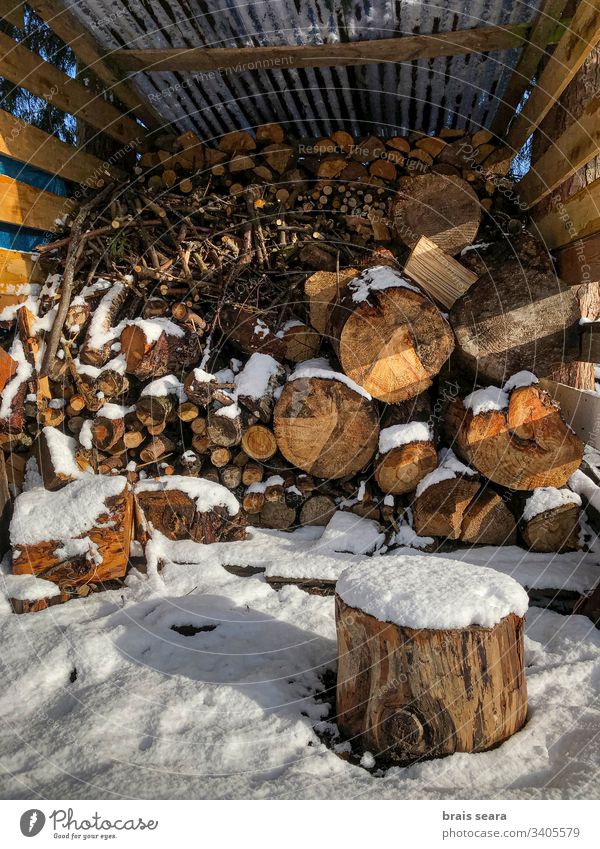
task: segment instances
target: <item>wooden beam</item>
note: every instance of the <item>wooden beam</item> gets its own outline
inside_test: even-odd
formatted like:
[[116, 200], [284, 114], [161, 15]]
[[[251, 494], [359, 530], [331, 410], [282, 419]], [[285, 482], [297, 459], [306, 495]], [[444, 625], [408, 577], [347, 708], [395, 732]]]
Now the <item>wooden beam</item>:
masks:
[[595, 282], [600, 282], [600, 232], [591, 236], [574, 241], [556, 251], [557, 264], [560, 278], [570, 285], [580, 285]]
[[0, 0], [0, 17], [17, 28], [23, 29], [24, 23], [24, 3], [20, 0]]
[[97, 75], [107, 85], [109, 90], [141, 120], [150, 128], [158, 128], [164, 123], [154, 109], [136, 89], [131, 83], [124, 79], [120, 71], [93, 36], [89, 33], [65, 7], [61, 0], [30, 0], [29, 5], [73, 51], [79, 59]]
[[50, 193], [0, 174], [0, 221], [21, 226], [50, 231], [56, 231], [56, 219], [62, 217], [73, 209], [68, 197], [63, 197]]
[[41, 283], [43, 276], [37, 263], [33, 261], [31, 254], [19, 251], [0, 249], [0, 294], [15, 294], [17, 288], [27, 283]]
[[504, 136], [507, 127], [528, 86], [533, 78], [560, 19], [564, 9], [567, 4], [567, 0], [544, 0], [533, 23], [527, 44], [523, 48], [521, 55], [507, 85], [492, 125], [492, 132], [500, 136]]
[[588, 162], [600, 153], [600, 94], [588, 103], [581, 116], [568, 127], [557, 140], [552, 142], [550, 146], [538, 160], [532, 164], [531, 169], [519, 183], [519, 196], [530, 208], [553, 191]]
[[166, 71], [191, 71], [200, 72], [236, 70], [254, 70], [362, 65], [385, 62], [393, 63], [455, 55], [503, 50], [521, 47], [527, 41], [530, 24], [515, 24], [502, 27], [494, 26], [440, 33], [412, 35], [402, 37], [318, 45], [289, 45], [241, 48], [157, 48], [116, 50], [112, 55], [122, 70], [151, 72]]
[[58, 139], [14, 116], [0, 108], [0, 153], [16, 160], [30, 164], [43, 170], [74, 182], [83, 183], [87, 181], [90, 186], [96, 185], [99, 179], [104, 179], [108, 176], [118, 179], [124, 178], [124, 172], [108, 161], [104, 162], [96, 157]]
[[600, 394], [591, 391], [581, 390], [543, 377], [540, 381], [540, 386], [544, 389], [560, 404], [561, 412], [565, 419], [582, 441], [596, 448], [600, 448], [600, 429], [598, 425], [600, 418]]
[[581, 326], [581, 362], [585, 362], [600, 363], [600, 321], [586, 323]]
[[4, 33], [0, 32], [0, 74], [8, 79], [14, 84], [25, 88], [35, 95], [51, 100], [53, 104], [64, 111], [77, 117], [96, 129], [103, 131], [120, 142], [126, 144], [134, 144], [143, 139], [143, 130], [135, 121], [121, 113], [117, 108], [100, 97], [21, 44], [16, 42]]
[[535, 224], [540, 234], [549, 248], [554, 249], [564, 246], [574, 241], [600, 232], [600, 177], [563, 202], [557, 198], [553, 208], [540, 217], [534, 218]]
[[540, 124], [579, 70], [600, 39], [600, 0], [581, 0], [572, 19], [571, 24], [559, 42], [541, 74], [538, 83], [534, 88], [519, 114], [515, 118], [510, 127], [506, 142], [515, 154], [519, 152], [527, 139]]

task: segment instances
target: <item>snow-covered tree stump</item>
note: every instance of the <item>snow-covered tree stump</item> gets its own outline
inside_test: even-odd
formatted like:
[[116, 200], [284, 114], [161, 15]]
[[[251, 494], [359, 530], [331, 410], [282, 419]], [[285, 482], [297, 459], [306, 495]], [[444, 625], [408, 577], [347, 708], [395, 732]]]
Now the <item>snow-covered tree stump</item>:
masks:
[[373, 561], [346, 569], [336, 586], [336, 617], [338, 641], [337, 720], [341, 732], [383, 761], [404, 764], [423, 758], [461, 752], [481, 752], [503, 742], [523, 726], [527, 713], [527, 692], [523, 666], [523, 619], [528, 603], [527, 594], [513, 578], [493, 570], [426, 555], [388, 557], [374, 565]]

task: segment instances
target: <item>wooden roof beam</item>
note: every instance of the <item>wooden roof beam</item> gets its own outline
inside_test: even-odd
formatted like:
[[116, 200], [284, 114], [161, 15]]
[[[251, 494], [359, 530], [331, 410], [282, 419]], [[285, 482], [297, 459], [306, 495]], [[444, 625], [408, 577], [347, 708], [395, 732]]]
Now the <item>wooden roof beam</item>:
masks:
[[536, 130], [582, 66], [600, 39], [600, 0], [581, 0], [569, 25], [543, 70], [537, 83], [523, 107], [511, 124], [507, 138], [507, 145], [517, 154], [531, 134]]
[[148, 127], [154, 129], [162, 126], [163, 122], [156, 111], [137, 90], [133, 85], [126, 80], [118, 67], [97, 41], [64, 6], [62, 0], [28, 0], [29, 4], [34, 10], [50, 27], [60, 39], [72, 49], [75, 54], [108, 88], [122, 103], [130, 109], [132, 115], [140, 119]]
[[115, 50], [112, 56], [122, 70], [151, 72], [168, 71], [217, 72], [252, 70], [346, 66], [391, 62], [395, 63], [414, 60], [473, 53], [482, 53], [522, 47], [527, 41], [530, 30], [530, 23], [503, 26], [493, 26], [439, 33], [412, 35], [392, 38], [317, 45], [288, 45], [240, 48], [152, 48]]

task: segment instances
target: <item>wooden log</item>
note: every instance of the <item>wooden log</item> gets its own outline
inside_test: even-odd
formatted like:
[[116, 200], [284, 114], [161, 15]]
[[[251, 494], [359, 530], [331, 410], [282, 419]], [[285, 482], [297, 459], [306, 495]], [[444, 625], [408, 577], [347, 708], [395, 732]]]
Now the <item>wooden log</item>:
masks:
[[247, 307], [225, 305], [219, 315], [220, 325], [227, 338], [232, 342], [245, 354], [250, 354], [257, 352], [270, 355], [279, 360], [283, 359], [285, 351], [282, 339], [278, 337], [269, 325], [265, 316]]
[[225, 487], [202, 478], [193, 478], [173, 475], [166, 478], [150, 479], [137, 484], [135, 490], [135, 504], [139, 541], [145, 544], [155, 529], [171, 540], [191, 539], [200, 543], [237, 540], [245, 538], [245, 524], [236, 499]]
[[[419, 394], [428, 388], [453, 350], [454, 340], [452, 330], [439, 309], [419, 292], [405, 286], [406, 282], [397, 272], [383, 265], [366, 269], [350, 282], [335, 304], [330, 314], [329, 331], [333, 346], [345, 373], [377, 399], [391, 403], [400, 402]], [[398, 285], [393, 285], [393, 278], [398, 279]]]
[[337, 509], [334, 499], [329, 496], [317, 494], [307, 499], [300, 509], [299, 518], [299, 524], [303, 526], [326, 526]]
[[[386, 494], [404, 494], [414, 491], [420, 481], [437, 467], [437, 455], [433, 441], [429, 440], [419, 440], [410, 442], [393, 447], [386, 451], [381, 451], [381, 447], [375, 463], [374, 477], [379, 489]], [[380, 437], [380, 447], [382, 437], [386, 431], [382, 430]]]
[[295, 321], [291, 321], [282, 329], [282, 337], [285, 347], [285, 351], [284, 355], [286, 360], [296, 363], [311, 359], [317, 356], [321, 343], [321, 335], [309, 326], [301, 322]]
[[310, 323], [322, 336], [327, 333], [329, 311], [332, 303], [351, 280], [359, 274], [359, 270], [355, 268], [340, 269], [339, 273], [326, 271], [318, 271], [306, 279], [304, 287], [305, 295], [309, 303]]
[[57, 490], [81, 476], [81, 471], [76, 461], [76, 453], [77, 441], [53, 427], [45, 426], [41, 432], [33, 448], [33, 454], [36, 459], [39, 471], [42, 476], [44, 487], [49, 490]]
[[[16, 500], [11, 527], [11, 541], [13, 548], [13, 574], [34, 574], [63, 586], [76, 586], [92, 582], [96, 583], [122, 577], [126, 574], [132, 530], [133, 506], [131, 491], [124, 477], [85, 475], [81, 479], [68, 484], [58, 491], [45, 493], [38, 489], [22, 493]], [[70, 537], [71, 519], [74, 515], [77, 519], [77, 535]], [[32, 541], [32, 511], [35, 517], [35, 541]]]
[[266, 499], [260, 511], [260, 525], [264, 527], [282, 530], [287, 530], [295, 523], [296, 517], [296, 511], [286, 503], [283, 497], [280, 499], [270, 501]]
[[461, 541], [470, 544], [477, 544], [498, 546], [505, 545], [515, 545], [517, 540], [517, 529], [514, 517], [501, 495], [487, 488], [481, 488], [467, 508], [463, 515], [460, 537]]
[[308, 377], [291, 380], [285, 387], [274, 410], [274, 429], [278, 447], [284, 457], [300, 469], [319, 477], [336, 479], [356, 473], [370, 461], [376, 449], [379, 432], [377, 416], [373, 403], [338, 379]]
[[[414, 628], [395, 622], [385, 622], [357, 607], [350, 606], [343, 598], [353, 598], [345, 580], [348, 570], [338, 582], [336, 593], [336, 622], [338, 641], [337, 722], [342, 734], [363, 750], [372, 752], [383, 762], [403, 765], [432, 756], [437, 757], [457, 752], [479, 752], [495, 747], [521, 728], [527, 718], [527, 694], [523, 657], [523, 617], [511, 611], [490, 628], [471, 623], [468, 627], [436, 628], [433, 612], [431, 626]], [[457, 608], [463, 603], [453, 582], [462, 586], [468, 572], [473, 569], [473, 582], [483, 598], [493, 593], [485, 587], [488, 580], [482, 570], [445, 560], [437, 560], [431, 566], [443, 587], [444, 599], [456, 595]], [[429, 577], [423, 563], [416, 577], [398, 563], [397, 569], [418, 596], [420, 583], [426, 588]], [[365, 592], [389, 592], [389, 587], [369, 577], [364, 569], [357, 567], [364, 578]], [[519, 614], [527, 608], [527, 598], [523, 590], [523, 599], [519, 598]], [[385, 584], [395, 578], [385, 573]]]
[[547, 553], [573, 551], [580, 548], [580, 537], [581, 497], [565, 489], [561, 490], [553, 489], [539, 489], [530, 494], [516, 494], [513, 501], [519, 513], [519, 531], [523, 541], [529, 550]]
[[479, 382], [502, 382], [521, 370], [528, 370], [540, 376], [547, 375], [553, 367], [563, 362], [577, 361], [580, 355], [579, 322], [581, 314], [576, 292], [556, 278], [555, 274], [529, 266], [524, 267], [519, 260], [512, 260], [495, 267], [492, 271], [483, 275], [452, 307], [449, 318], [456, 337], [455, 359], [462, 366], [475, 373]]
[[121, 349], [127, 360], [127, 372], [133, 374], [140, 380], [154, 379], [172, 373], [180, 374], [183, 370], [199, 360], [201, 349], [200, 340], [196, 332], [186, 327], [181, 327], [165, 319], [154, 319], [131, 324], [125, 327], [120, 335]]
[[237, 389], [236, 396], [238, 402], [254, 416], [262, 422], [267, 423], [271, 421], [275, 401], [274, 393], [286, 380], [286, 370], [273, 357], [260, 353], [254, 353], [243, 368], [238, 374], [235, 381]]
[[414, 528], [419, 536], [428, 537], [441, 537], [452, 540], [457, 540], [461, 538], [464, 515], [468, 508], [480, 489], [480, 484], [476, 478], [463, 475], [435, 483], [418, 492], [412, 504]]
[[412, 249], [423, 235], [427, 236], [445, 252], [453, 256], [474, 241], [480, 224], [481, 212], [478, 197], [469, 184], [460, 178], [435, 174], [404, 177], [397, 181], [397, 195], [392, 206], [393, 226], [395, 235]]
[[128, 294], [127, 286], [120, 282], [114, 284], [102, 298], [89, 324], [84, 343], [80, 350], [79, 357], [83, 363], [99, 367], [105, 364], [111, 357], [111, 347], [117, 336], [113, 329], [116, 324], [117, 317], [127, 298]]
[[156, 435], [149, 440], [139, 452], [140, 458], [144, 463], [150, 463], [155, 462], [164, 456], [171, 453], [175, 448], [175, 443], [167, 437], [163, 435]]
[[249, 427], [242, 436], [241, 441], [241, 446], [244, 452], [251, 458], [259, 462], [266, 462], [274, 456], [277, 450], [277, 442], [275, 436], [271, 430], [263, 425], [256, 424]]
[[547, 486], [562, 487], [579, 466], [583, 455], [583, 444], [562, 419], [559, 408], [542, 389], [535, 385], [519, 387], [512, 391], [506, 408], [494, 409], [474, 415], [471, 409], [466, 409], [462, 399], [458, 398], [447, 404], [444, 414], [444, 426], [447, 438], [463, 460], [494, 482], [514, 490], [529, 490]]
[[93, 445], [100, 451], [110, 451], [118, 442], [124, 438], [125, 428], [124, 417], [110, 417], [101, 415], [97, 415], [92, 422], [91, 427], [91, 437]]

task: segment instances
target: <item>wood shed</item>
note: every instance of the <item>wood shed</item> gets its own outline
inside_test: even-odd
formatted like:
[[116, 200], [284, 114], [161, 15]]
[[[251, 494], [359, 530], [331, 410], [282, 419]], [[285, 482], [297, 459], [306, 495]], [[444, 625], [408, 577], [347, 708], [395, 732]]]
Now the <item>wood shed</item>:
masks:
[[[131, 503], [106, 504], [136, 522], [138, 543], [146, 543], [154, 527], [203, 542], [238, 538], [247, 522], [277, 529], [326, 524], [336, 511], [348, 509], [401, 535], [404, 520], [418, 538], [462, 542], [577, 548], [578, 497], [549, 500], [534, 495], [540, 489], [562, 490], [583, 459], [583, 442], [600, 449], [595, 365], [600, 359], [600, 219], [598, 53], [600, 6], [596, 0], [389, 2], [330, 0], [230, 3], [217, 10], [204, 1], [35, 0], [0, 3], [0, 75], [14, 107], [0, 110], [0, 317], [3, 335], [1, 424], [7, 516], [33, 456], [49, 492], [77, 484], [81, 471], [141, 478], [199, 476], [234, 493], [244, 511], [243, 521], [217, 499], [201, 521], [184, 486], [144, 488]], [[57, 563], [63, 586], [85, 584], [95, 572], [88, 551], [88, 569]], [[20, 549], [19, 571], [49, 552]], [[104, 578], [120, 577], [125, 566], [120, 560], [103, 571]], [[54, 110], [54, 129], [41, 127], [45, 104]], [[52, 51], [35, 36], [49, 27], [55, 38]], [[431, 473], [444, 492], [420, 486]], [[542, 529], [530, 522], [544, 513]]]

